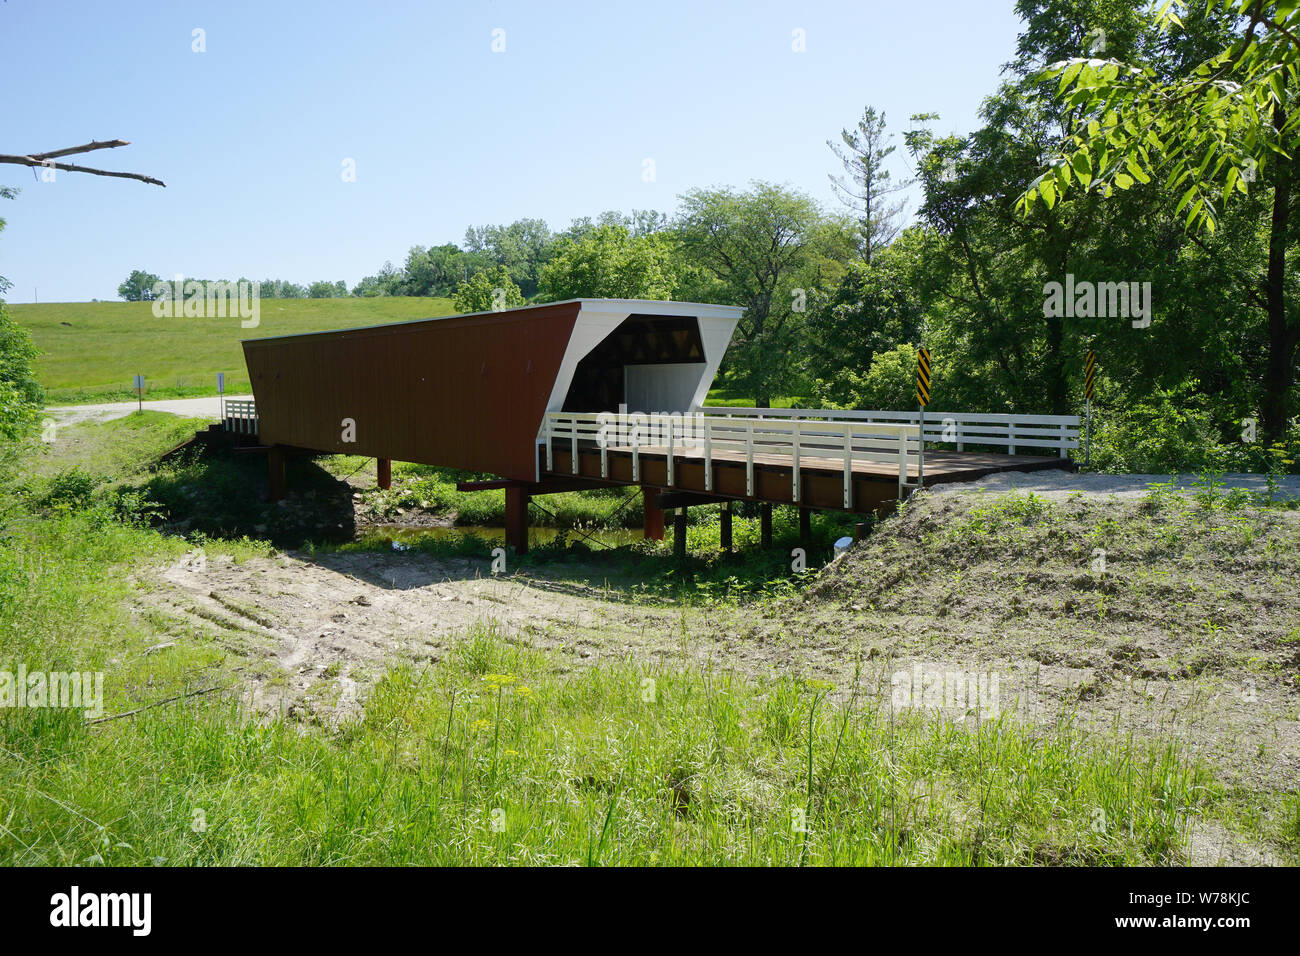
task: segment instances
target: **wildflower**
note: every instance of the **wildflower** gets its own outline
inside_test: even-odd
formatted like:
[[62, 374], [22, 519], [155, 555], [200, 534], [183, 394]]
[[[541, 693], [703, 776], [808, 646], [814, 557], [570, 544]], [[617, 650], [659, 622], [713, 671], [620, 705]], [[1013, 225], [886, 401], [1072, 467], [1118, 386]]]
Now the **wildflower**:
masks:
[[491, 727], [491, 721], [481, 718], [474, 722], [472, 726], [474, 730], [485, 730]]

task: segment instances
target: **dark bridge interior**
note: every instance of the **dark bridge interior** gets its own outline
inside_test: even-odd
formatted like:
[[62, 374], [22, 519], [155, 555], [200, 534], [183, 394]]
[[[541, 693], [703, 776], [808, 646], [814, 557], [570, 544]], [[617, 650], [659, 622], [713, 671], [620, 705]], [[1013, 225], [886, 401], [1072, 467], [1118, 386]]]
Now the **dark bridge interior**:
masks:
[[704, 363], [705, 356], [697, 319], [693, 317], [654, 316], [636, 314], [628, 317], [579, 363], [563, 405], [563, 411], [574, 412], [617, 411], [624, 398], [624, 367], [630, 365]]

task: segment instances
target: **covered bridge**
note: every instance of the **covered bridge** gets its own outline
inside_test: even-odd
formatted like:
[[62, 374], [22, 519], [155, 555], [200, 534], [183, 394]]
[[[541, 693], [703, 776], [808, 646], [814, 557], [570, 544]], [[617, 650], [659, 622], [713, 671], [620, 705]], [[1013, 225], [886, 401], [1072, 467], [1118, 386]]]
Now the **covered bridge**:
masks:
[[[795, 504], [804, 508], [868, 512], [924, 483], [970, 479], [999, 469], [1068, 466], [1067, 448], [1077, 447], [1077, 416], [927, 415], [924, 438], [951, 446], [925, 455], [916, 413], [708, 408], [703, 403], [742, 312], [737, 307], [649, 300], [581, 299], [503, 311], [243, 341], [255, 403], [228, 403], [226, 427], [252, 435], [269, 456], [271, 498], [284, 495], [284, 456], [296, 453], [340, 453], [376, 457], [383, 487], [388, 486], [392, 459], [488, 473], [501, 478], [468, 486], [507, 489], [507, 541], [521, 552], [527, 547], [527, 501], [532, 495], [612, 484], [642, 486], [648, 537], [663, 537], [663, 509], [709, 502], [758, 501]], [[1018, 448], [1050, 447], [1050, 456], [1025, 457]], [[967, 451], [967, 446], [1005, 446], [1007, 453]], [[724, 538], [728, 538], [730, 510], [724, 508]]]

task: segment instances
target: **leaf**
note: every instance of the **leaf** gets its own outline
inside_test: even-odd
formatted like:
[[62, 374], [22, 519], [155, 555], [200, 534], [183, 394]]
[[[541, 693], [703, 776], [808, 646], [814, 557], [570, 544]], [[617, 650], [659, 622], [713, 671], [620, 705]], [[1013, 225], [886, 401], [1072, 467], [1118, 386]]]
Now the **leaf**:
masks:
[[1071, 161], [1072, 166], [1076, 177], [1083, 188], [1087, 189], [1091, 183], [1092, 175], [1091, 156], [1085, 149], [1074, 154]]
[[1056, 188], [1052, 181], [1046, 180], [1039, 185], [1038, 190], [1049, 210], [1053, 208], [1056, 202], [1057, 196]]

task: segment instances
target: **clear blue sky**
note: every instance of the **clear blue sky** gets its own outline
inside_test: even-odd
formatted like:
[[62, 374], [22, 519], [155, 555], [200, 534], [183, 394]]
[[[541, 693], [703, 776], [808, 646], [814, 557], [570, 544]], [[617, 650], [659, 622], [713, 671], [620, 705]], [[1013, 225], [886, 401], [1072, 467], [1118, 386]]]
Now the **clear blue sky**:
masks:
[[[0, 273], [14, 282], [10, 302], [113, 299], [119, 282], [135, 267], [163, 275], [357, 281], [389, 260], [400, 266], [410, 245], [461, 242], [466, 226], [540, 216], [557, 229], [606, 209], [675, 209], [677, 195], [690, 187], [770, 181], [787, 183], [832, 204], [827, 174], [838, 169], [825, 141], [874, 104], [900, 134], [913, 112], [939, 112], [938, 133], [970, 131], [982, 98], [994, 90], [1020, 27], [1009, 0], [940, 0], [936, 2], [563, 2], [307, 2], [122, 3], [9, 0], [0, 4], [0, 58], [7, 80], [0, 153], [30, 153], [118, 137], [133, 145], [87, 155], [81, 163], [148, 173], [166, 181], [167, 188], [64, 172], [42, 184], [27, 169], [0, 165], [0, 183], [21, 187], [21, 196], [0, 206], [9, 226], [0, 238]], [[191, 52], [193, 29], [206, 32], [206, 53]], [[491, 51], [494, 28], [505, 30], [505, 53]], [[806, 53], [792, 52], [794, 29], [806, 32]], [[356, 160], [356, 183], [341, 180], [346, 158]], [[655, 160], [656, 182], [641, 178], [645, 158]], [[908, 174], [900, 137], [895, 175]]]

